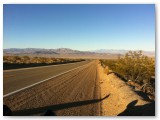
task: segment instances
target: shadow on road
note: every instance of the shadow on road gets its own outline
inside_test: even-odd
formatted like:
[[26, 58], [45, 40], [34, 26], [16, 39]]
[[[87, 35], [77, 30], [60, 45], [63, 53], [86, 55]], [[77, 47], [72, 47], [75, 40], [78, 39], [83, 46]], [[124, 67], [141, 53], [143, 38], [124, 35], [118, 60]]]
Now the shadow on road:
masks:
[[153, 100], [151, 103], [143, 105], [137, 106], [135, 106], [138, 101], [139, 100], [135, 100], [133, 101], [127, 105], [127, 107], [123, 112], [118, 115], [119, 116], [155, 116], [155, 103]]
[[85, 105], [92, 104], [99, 102], [109, 97], [110, 95], [110, 94], [105, 97], [101, 99], [96, 99], [83, 101], [73, 102], [61, 104], [48, 106], [38, 108], [28, 109], [21, 110], [15, 111], [13, 112], [13, 116], [24, 116], [38, 114], [43, 113], [47, 110], [55, 111], [64, 109], [69, 108], [81, 106]]

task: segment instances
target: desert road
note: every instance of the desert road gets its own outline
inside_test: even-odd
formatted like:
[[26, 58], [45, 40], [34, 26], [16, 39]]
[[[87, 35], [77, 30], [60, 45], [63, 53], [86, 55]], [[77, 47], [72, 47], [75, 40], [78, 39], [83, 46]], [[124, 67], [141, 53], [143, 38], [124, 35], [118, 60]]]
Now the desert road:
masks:
[[[4, 71], [4, 104], [8, 105], [11, 109], [13, 111], [13, 115], [42, 115], [46, 110], [50, 110], [54, 111], [56, 115], [61, 116], [76, 116], [78, 115], [83, 116], [87, 116], [100, 115], [100, 101], [108, 97], [101, 99], [99, 93], [99, 82], [97, 72], [97, 61], [84, 61], [86, 62], [81, 62], [73, 64], [60, 65], [47, 67], [42, 67], [30, 69]], [[19, 90], [20, 88], [21, 90], [12, 94], [8, 94], [18, 90]], [[36, 82], [40, 83], [36, 85], [32, 86], [32, 84], [38, 83]], [[31, 86], [23, 90], [26, 86]]]
[[20, 69], [8, 70], [4, 70], [3, 75], [5, 76], [3, 77], [4, 79], [3, 85], [4, 89], [3, 94], [5, 95], [12, 92], [25, 87], [41, 81], [47, 79], [51, 77], [59, 74], [69, 70], [83, 65], [87, 63], [89, 63], [89, 61], [84, 61], [86, 62], [81, 62], [68, 64], [58, 65], [45, 66], [37, 67], [28, 68]]

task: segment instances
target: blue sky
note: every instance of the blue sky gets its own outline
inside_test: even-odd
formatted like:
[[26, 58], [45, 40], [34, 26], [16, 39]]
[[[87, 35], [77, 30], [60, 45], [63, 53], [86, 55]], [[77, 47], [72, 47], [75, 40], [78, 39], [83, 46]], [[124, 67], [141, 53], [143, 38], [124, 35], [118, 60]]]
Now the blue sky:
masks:
[[73, 5], [51, 5], [43, 4], [39, 5], [29, 4], [31, 5], [23, 4], [25, 5], [19, 4], [20, 5], [5, 4], [3, 7], [3, 39], [4, 48], [69, 48], [79, 50], [85, 50], [108, 49], [117, 49], [136, 50], [140, 50], [155, 51], [155, 5], [151, 4], [129, 5], [110, 5], [112, 4], [104, 5], [79, 5], [81, 4]]

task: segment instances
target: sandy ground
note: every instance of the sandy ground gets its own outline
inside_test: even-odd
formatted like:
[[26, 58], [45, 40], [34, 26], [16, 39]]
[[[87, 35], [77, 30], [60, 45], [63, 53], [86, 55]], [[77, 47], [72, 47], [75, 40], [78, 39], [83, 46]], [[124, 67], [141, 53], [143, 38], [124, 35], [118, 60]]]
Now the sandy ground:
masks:
[[[139, 115], [137, 116], [146, 115], [150, 115], [150, 111], [150, 109], [152, 113], [151, 114], [152, 116], [154, 113], [154, 104], [151, 104], [135, 93], [133, 89], [115, 75], [113, 73], [108, 75], [107, 76], [104, 72], [104, 69], [98, 63], [98, 68], [100, 80], [101, 97], [108, 95], [109, 95], [109, 97], [101, 102], [101, 115], [103, 116], [107, 116], [128, 115]], [[149, 111], [145, 111], [149, 109]]]

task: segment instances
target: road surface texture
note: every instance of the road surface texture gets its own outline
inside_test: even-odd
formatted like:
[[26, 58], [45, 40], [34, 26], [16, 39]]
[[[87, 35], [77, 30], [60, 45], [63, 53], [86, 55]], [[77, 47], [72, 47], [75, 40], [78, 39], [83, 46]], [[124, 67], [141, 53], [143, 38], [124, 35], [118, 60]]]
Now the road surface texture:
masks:
[[51, 77], [64, 72], [69, 70], [83, 65], [87, 63], [89, 63], [89, 61], [84, 61], [86, 62], [81, 62], [68, 64], [58, 65], [45, 66], [39, 67], [26, 68], [22, 69], [8, 70], [6, 70], [2, 73], [4, 73], [4, 80], [3, 85], [4, 89], [3, 93], [4, 95], [14, 91], [25, 87], [33, 84], [43, 80]]
[[79, 68], [49, 80], [29, 88], [21, 91], [17, 93], [4, 97], [4, 104], [11, 108], [13, 115], [19, 116], [20, 115], [42, 115], [46, 110], [50, 110], [54, 111], [56, 115], [61, 116], [89, 116], [100, 115], [100, 101], [101, 101], [109, 96], [107, 96], [102, 99], [100, 97], [99, 82], [99, 78], [97, 75], [97, 62], [95, 61], [90, 62], [86, 61], [88, 62], [83, 62], [74, 64], [70, 64], [61, 66], [38, 68], [39, 69], [32, 69], [22, 70], [16, 71], [4, 72], [4, 95], [15, 90], [20, 88], [24, 85], [25, 86], [39, 81], [60, 73], [59, 71], [63, 72], [70, 69], [80, 66]]

